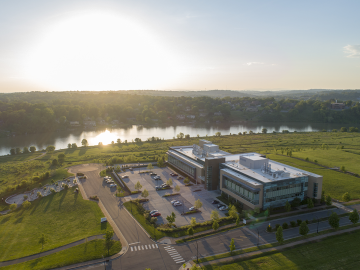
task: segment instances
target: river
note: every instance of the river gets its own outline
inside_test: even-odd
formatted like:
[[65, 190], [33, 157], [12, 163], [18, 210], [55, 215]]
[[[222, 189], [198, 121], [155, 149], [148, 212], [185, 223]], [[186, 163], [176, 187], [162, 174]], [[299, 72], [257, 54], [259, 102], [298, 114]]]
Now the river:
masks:
[[10, 149], [18, 147], [20, 148], [34, 146], [39, 150], [44, 149], [49, 145], [54, 145], [56, 149], [65, 149], [69, 143], [76, 143], [79, 147], [83, 138], [87, 139], [90, 145], [97, 145], [100, 141], [104, 144], [110, 144], [112, 140], [115, 142], [119, 137], [122, 141], [126, 140], [131, 141], [136, 138], [141, 138], [143, 141], [152, 136], [167, 139], [171, 139], [181, 132], [185, 134], [190, 134], [191, 137], [199, 136], [211, 136], [219, 131], [223, 135], [235, 134], [246, 131], [261, 132], [263, 128], [266, 128], [268, 133], [275, 131], [280, 132], [284, 130], [304, 132], [320, 131], [324, 129], [330, 131], [333, 129], [339, 129], [343, 126], [347, 127], [352, 126], [356, 127], [356, 124], [352, 125], [317, 123], [272, 123], [252, 122], [254, 123], [230, 124], [206, 125], [163, 126], [153, 127], [144, 127], [134, 125], [128, 128], [103, 129], [89, 130], [81, 130], [54, 132], [24, 135], [14, 137], [0, 138], [0, 155], [6, 155], [10, 153]]

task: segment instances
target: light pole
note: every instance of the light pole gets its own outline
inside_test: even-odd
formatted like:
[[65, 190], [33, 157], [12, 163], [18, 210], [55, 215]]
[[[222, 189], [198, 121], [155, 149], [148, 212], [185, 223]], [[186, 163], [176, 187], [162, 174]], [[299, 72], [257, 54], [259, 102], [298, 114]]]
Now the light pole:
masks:
[[140, 175], [140, 166], [138, 161], [139, 173]]
[[196, 239], [197, 251], [197, 264], [198, 262], [198, 243]]

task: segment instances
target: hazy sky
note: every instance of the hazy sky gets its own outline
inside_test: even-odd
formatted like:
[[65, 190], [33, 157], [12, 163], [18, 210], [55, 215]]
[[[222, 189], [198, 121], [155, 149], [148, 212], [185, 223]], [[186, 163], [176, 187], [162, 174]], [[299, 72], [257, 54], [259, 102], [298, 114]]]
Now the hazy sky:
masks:
[[102, 90], [155, 89], [166, 90], [179, 89], [190, 90], [223, 89], [241, 90], [246, 89], [307, 89], [311, 88], [360, 89], [360, 1], [287, 1], [218, 1], [184, 0], [180, 1], [142, 0], [121, 1], [97, 0], [63, 0], [59, 1], [31, 0], [0, 1], [0, 92], [43, 90]]

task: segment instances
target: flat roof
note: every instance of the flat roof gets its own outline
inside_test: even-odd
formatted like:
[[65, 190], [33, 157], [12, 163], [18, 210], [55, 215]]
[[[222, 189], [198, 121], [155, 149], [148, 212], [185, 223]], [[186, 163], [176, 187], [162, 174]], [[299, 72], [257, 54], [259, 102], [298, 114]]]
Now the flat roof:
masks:
[[245, 181], [249, 183], [250, 184], [257, 186], [261, 186], [261, 183], [258, 182], [253, 179], [250, 178], [246, 176], [239, 173], [237, 173], [230, 169], [222, 169], [222, 171], [228, 173], [229, 175], [233, 175], [240, 179]]
[[[170, 147], [170, 149], [173, 149], [182, 154], [185, 155], [190, 158], [195, 160], [198, 159], [205, 161], [205, 158], [207, 157], [202, 157], [201, 155], [197, 155], [193, 153], [193, 146], [180, 146], [178, 147]], [[211, 158], [211, 157], [215, 158], [224, 157], [232, 155], [230, 153], [220, 150], [217, 152], [209, 153], [209, 156], [206, 158]], [[210, 144], [205, 144], [208, 145]]]
[[169, 149], [168, 153], [180, 159], [182, 159], [186, 160], [186, 162], [194, 166], [194, 167], [198, 167], [203, 168], [203, 165], [196, 162], [192, 159], [182, 155], [181, 156], [178, 152], [170, 150]]

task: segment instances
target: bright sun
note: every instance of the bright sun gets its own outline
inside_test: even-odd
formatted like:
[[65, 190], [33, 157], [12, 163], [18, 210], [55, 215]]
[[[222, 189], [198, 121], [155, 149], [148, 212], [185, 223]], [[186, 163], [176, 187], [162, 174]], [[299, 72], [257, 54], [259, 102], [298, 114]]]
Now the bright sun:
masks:
[[164, 46], [160, 39], [147, 29], [123, 17], [109, 13], [87, 13], [69, 18], [50, 27], [42, 40], [38, 42], [26, 62], [25, 67], [26, 77], [38, 83], [62, 89], [79, 90], [158, 89], [166, 87], [179, 78], [181, 67], [181, 59]]

